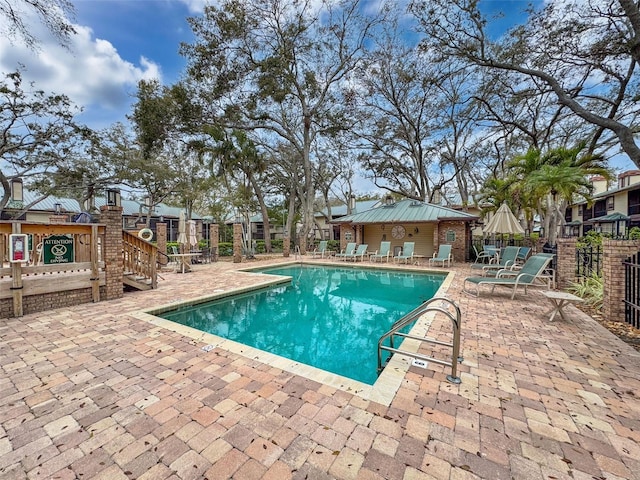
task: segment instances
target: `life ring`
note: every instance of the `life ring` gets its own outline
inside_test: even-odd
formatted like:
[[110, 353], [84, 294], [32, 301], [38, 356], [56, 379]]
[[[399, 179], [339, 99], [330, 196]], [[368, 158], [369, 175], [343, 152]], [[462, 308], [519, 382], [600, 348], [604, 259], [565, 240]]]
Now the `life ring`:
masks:
[[152, 230], [148, 228], [142, 228], [138, 233], [138, 237], [148, 242], [152, 240], [154, 235]]

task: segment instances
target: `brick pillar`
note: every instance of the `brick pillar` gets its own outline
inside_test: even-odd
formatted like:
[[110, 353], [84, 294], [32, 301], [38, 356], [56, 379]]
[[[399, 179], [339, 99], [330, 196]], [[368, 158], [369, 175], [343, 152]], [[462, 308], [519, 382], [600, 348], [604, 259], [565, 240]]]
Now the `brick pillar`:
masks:
[[242, 225], [238, 223], [233, 223], [233, 263], [241, 263], [242, 259]]
[[[351, 242], [356, 242], [356, 235], [354, 229], [351, 225], [341, 224], [340, 227], [340, 251], [342, 251], [346, 248], [346, 244]], [[347, 238], [347, 234], [350, 234], [350, 238], [351, 239]]]
[[290, 236], [288, 235], [287, 235], [283, 237], [283, 257], [288, 257], [290, 256], [291, 244]]
[[211, 223], [209, 229], [210, 227], [210, 244], [212, 259], [212, 261], [217, 261], [219, 254], [219, 224]]
[[603, 239], [603, 262], [602, 273], [604, 289], [603, 308], [604, 319], [611, 321], [619, 321], [624, 322], [625, 273], [625, 269], [621, 262], [640, 251], [640, 240], [619, 240]]
[[166, 254], [167, 252], [167, 223], [156, 223], [156, 244], [159, 252]]
[[105, 224], [106, 230], [105, 239], [105, 243], [103, 247], [103, 259], [105, 263], [106, 285], [105, 300], [115, 299], [123, 296], [123, 255], [122, 232], [122, 215], [123, 209], [119, 206], [102, 206], [100, 209], [100, 223]]
[[577, 281], [576, 276], [576, 246], [577, 240], [574, 236], [569, 238], [557, 238], [557, 262], [556, 279], [558, 288], [563, 289], [569, 287], [573, 283]]

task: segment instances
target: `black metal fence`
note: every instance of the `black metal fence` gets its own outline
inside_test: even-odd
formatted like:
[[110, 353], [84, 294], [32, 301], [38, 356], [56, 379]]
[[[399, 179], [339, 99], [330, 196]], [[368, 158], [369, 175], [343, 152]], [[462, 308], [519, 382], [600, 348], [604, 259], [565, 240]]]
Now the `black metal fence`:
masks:
[[576, 275], [578, 278], [583, 277], [590, 277], [595, 274], [599, 276], [601, 275], [602, 267], [602, 248], [599, 244], [595, 246], [589, 246], [581, 247], [576, 249]]
[[625, 322], [636, 328], [640, 328], [640, 251], [634, 255], [626, 259], [623, 263], [625, 270], [625, 297], [624, 301], [625, 309]]

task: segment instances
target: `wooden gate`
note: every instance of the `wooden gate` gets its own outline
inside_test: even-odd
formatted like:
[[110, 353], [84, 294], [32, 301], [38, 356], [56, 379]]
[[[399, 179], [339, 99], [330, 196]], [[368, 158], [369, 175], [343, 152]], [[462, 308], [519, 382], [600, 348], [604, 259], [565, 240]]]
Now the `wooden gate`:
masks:
[[623, 263], [625, 270], [625, 296], [624, 300], [625, 310], [625, 322], [636, 328], [640, 328], [640, 251], [634, 255], [626, 259]]

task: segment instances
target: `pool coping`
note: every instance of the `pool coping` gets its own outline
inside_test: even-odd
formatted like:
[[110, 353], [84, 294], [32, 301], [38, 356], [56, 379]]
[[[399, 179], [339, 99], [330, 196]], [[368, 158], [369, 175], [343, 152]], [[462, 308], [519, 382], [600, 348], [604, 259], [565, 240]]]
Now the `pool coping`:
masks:
[[[358, 396], [365, 399], [389, 406], [397, 393], [405, 376], [412, 364], [412, 358], [401, 354], [395, 354], [387, 364], [375, 383], [371, 385], [336, 374], [253, 347], [162, 318], [155, 315], [181, 307], [211, 301], [289, 282], [291, 277], [256, 272], [257, 267], [237, 270], [238, 273], [260, 276], [266, 275], [271, 278], [261, 280], [250, 286], [225, 290], [219, 289], [208, 295], [192, 298], [188, 300], [180, 300], [159, 306], [140, 310], [130, 314], [135, 318], [153, 325], [185, 336], [205, 345], [199, 347], [206, 352], [216, 348], [245, 357], [311, 380]], [[344, 266], [359, 269], [393, 270], [447, 274], [433, 297], [446, 297], [446, 293], [451, 285], [456, 273], [449, 270], [436, 270], [428, 268], [404, 269], [400, 266], [377, 266], [350, 264]], [[437, 312], [431, 311], [421, 316], [410, 330], [410, 334], [425, 337]], [[417, 352], [421, 344], [418, 340], [406, 339], [401, 344], [403, 349], [409, 352]], [[323, 265], [336, 267], [336, 263], [322, 262], [305, 262], [298, 260], [279, 264], [278, 267], [301, 264]]]

